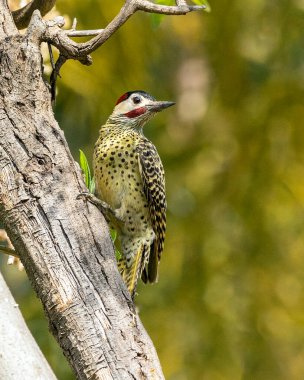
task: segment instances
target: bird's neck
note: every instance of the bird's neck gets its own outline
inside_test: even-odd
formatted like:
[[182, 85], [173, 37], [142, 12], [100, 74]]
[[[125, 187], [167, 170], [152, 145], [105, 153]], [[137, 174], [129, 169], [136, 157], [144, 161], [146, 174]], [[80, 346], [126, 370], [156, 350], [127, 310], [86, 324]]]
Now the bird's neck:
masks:
[[143, 133], [143, 124], [138, 122], [132, 121], [132, 122], [128, 119], [127, 118], [123, 118], [111, 115], [104, 126], [110, 129], [114, 129], [113, 128], [121, 130], [131, 130], [142, 135]]

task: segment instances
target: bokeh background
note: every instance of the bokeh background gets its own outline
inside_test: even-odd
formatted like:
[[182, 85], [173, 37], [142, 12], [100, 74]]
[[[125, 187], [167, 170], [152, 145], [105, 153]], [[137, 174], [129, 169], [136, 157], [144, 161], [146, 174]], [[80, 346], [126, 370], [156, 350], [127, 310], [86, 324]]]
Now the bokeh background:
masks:
[[[167, 380], [298, 380], [304, 378], [304, 133], [304, 0], [211, 0], [211, 13], [193, 13], [186, 16], [164, 18], [158, 28], [149, 14], [137, 13], [103, 46], [93, 54], [94, 64], [89, 68], [71, 60], [63, 67], [59, 81], [55, 115], [64, 132], [76, 161], [80, 147], [91, 158], [99, 127], [111, 112], [116, 99], [127, 90], [144, 89], [159, 99], [176, 101], [176, 106], [157, 116], [145, 129], [146, 134], [157, 146], [166, 170], [168, 209], [168, 226], [165, 250], [161, 264], [159, 283], [153, 286], [140, 286], [136, 300], [144, 325], [155, 343]], [[1, 257], [1, 268], [32, 332], [60, 380], [75, 379], [54, 339], [50, 336], [40, 303], [35, 296], [24, 273], [6, 265]], [[57, 13], [78, 18], [78, 29], [102, 28], [117, 14], [123, 1], [103, 0], [58, 0]]]

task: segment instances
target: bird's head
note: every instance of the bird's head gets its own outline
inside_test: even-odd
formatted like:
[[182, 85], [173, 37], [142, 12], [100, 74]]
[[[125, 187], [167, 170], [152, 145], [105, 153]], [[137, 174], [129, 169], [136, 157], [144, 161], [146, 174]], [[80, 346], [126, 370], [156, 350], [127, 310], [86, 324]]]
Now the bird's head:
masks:
[[143, 91], [137, 90], [139, 91], [130, 91], [120, 96], [116, 103], [115, 107], [109, 119], [111, 121], [115, 123], [120, 123], [123, 125], [129, 126], [140, 129], [144, 126], [144, 124], [158, 112], [175, 104], [174, 102], [164, 101], [157, 101], [154, 97], [147, 93]]

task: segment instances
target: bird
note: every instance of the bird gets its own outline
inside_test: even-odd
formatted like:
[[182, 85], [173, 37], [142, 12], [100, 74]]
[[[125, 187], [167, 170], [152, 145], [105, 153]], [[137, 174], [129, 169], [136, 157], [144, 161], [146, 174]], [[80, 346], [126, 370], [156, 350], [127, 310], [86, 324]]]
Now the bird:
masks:
[[104, 215], [111, 228], [115, 229], [120, 245], [121, 257], [118, 261], [118, 268], [133, 300], [139, 278], [145, 283], [155, 283], [158, 278], [158, 266], [164, 247], [166, 227], [166, 213], [167, 205], [166, 201], [164, 168], [156, 148], [151, 141], [144, 136], [143, 131], [144, 125], [159, 112], [175, 104], [175, 102], [167, 101], [157, 101], [153, 96], [141, 90], [127, 92], [118, 98], [113, 111], [104, 125], [100, 128], [99, 136], [94, 148], [93, 161], [93, 166], [95, 182], [95, 195], [101, 202]]

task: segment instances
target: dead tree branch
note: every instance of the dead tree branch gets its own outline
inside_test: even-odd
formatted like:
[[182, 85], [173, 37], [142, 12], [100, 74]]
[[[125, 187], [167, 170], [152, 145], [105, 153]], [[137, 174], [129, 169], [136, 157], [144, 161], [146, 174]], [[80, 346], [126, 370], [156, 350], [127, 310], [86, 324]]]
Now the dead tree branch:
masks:
[[57, 380], [49, 366], [32, 336], [23, 319], [18, 307], [9, 290], [0, 272], [0, 328], [1, 344], [0, 367], [0, 379], [13, 380], [19, 379], [28, 380], [32, 379]]
[[[0, 252], [6, 254], [10, 256], [9, 259], [19, 258], [19, 256], [15, 251], [13, 246], [5, 230], [1, 229], [0, 230]], [[4, 247], [2, 244], [3, 242], [5, 245]]]
[[101, 29], [99, 34], [88, 42], [82, 43], [77, 43], [70, 39], [67, 32], [60, 29], [61, 25], [56, 24], [50, 24], [40, 19], [39, 21], [39, 13], [36, 13], [35, 23], [38, 24], [40, 21], [41, 27], [44, 30], [41, 34], [41, 39], [46, 42], [50, 43], [56, 47], [68, 59], [74, 59], [79, 60], [83, 63], [85, 62], [84, 58], [100, 47], [104, 43], [136, 12], [140, 11], [170, 15], [184, 15], [190, 12], [205, 9], [205, 6], [189, 6], [183, 1], [177, 1], [178, 6], [167, 6], [153, 3], [147, 0], [126, 0], [125, 3], [115, 18], [103, 29]]
[[[169, 6], [153, 3], [147, 0], [127, 0], [115, 18], [103, 29], [99, 29], [98, 33], [95, 31], [83, 31], [77, 32], [76, 30], [66, 31], [61, 29], [65, 22], [63, 17], [58, 17], [51, 21], [44, 21], [42, 18], [38, 8], [34, 11], [29, 27], [28, 34], [40, 41], [43, 41], [56, 47], [60, 53], [60, 61], [57, 66], [52, 75], [51, 82], [52, 91], [54, 99], [55, 86], [60, 67], [69, 59], [79, 60], [83, 65], [90, 65], [92, 61], [90, 54], [96, 50], [110, 38], [135, 12], [140, 11], [169, 15], [184, 15], [190, 12], [206, 9], [205, 5], [199, 6], [189, 6], [185, 0], [176, 0], [176, 6]], [[89, 36], [93, 34], [97, 36], [86, 42], [82, 43], [77, 43], [68, 37]]]
[[94, 30], [71, 30], [66, 32], [66, 35], [69, 37], [85, 37], [96, 36], [100, 34], [103, 30], [104, 29], [98, 29]]

